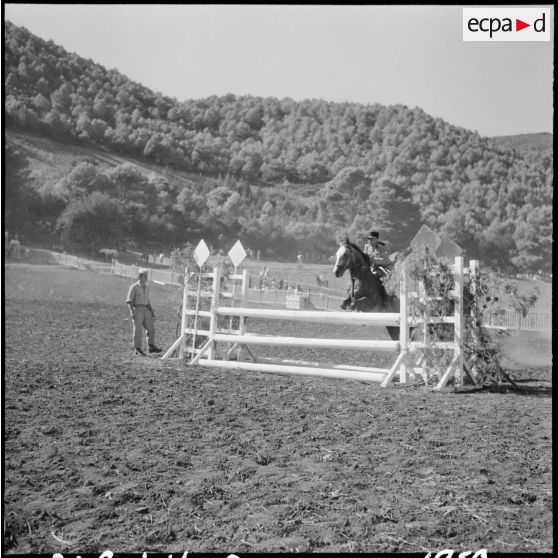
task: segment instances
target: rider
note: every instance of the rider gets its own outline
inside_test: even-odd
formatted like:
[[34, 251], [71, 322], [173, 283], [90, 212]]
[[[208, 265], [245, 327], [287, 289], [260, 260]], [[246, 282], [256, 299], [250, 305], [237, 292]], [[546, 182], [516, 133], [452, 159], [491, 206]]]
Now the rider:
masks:
[[389, 265], [389, 261], [385, 254], [385, 245], [387, 244], [379, 239], [379, 232], [375, 231], [371, 231], [366, 238], [367, 240], [364, 246], [364, 252], [370, 257], [371, 263], [371, 272], [380, 275], [380, 277], [384, 276], [388, 276], [391, 271]]

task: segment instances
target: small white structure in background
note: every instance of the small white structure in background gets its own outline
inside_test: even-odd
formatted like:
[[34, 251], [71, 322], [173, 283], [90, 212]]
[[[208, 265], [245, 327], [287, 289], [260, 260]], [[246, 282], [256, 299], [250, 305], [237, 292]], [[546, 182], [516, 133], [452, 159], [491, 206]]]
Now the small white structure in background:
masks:
[[290, 293], [286, 295], [286, 307], [290, 309], [300, 309], [302, 308], [301, 301], [301, 297], [299, 293], [295, 292], [296, 293]]

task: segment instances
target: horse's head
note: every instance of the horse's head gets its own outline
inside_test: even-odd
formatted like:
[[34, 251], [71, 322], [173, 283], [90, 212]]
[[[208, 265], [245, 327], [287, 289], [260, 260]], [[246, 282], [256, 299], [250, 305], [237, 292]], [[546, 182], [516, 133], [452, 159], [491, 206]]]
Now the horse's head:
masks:
[[348, 244], [348, 240], [340, 243], [340, 245], [334, 257], [334, 261], [333, 272], [336, 277], [341, 277], [350, 265], [350, 254]]
[[335, 255], [335, 261], [333, 271], [336, 277], [341, 277], [347, 269], [356, 268], [362, 266], [370, 266], [369, 258], [355, 245], [350, 242], [349, 239], [345, 239], [340, 245]]

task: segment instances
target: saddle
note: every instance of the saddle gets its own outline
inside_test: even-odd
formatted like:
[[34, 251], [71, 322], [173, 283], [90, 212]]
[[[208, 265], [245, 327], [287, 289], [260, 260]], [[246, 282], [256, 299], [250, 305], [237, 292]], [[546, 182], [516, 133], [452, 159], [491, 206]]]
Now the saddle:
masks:
[[386, 266], [373, 264], [370, 269], [372, 274], [376, 276], [382, 280], [385, 280], [390, 275], [391, 271], [391, 269]]

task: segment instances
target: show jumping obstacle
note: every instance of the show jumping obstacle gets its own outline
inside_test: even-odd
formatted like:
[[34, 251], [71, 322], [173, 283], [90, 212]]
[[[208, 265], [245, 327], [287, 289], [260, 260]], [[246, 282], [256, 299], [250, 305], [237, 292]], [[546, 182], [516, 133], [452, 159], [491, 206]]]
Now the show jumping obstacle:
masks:
[[[377, 382], [385, 388], [398, 378], [400, 384], [407, 384], [410, 377], [421, 376], [427, 380], [421, 349], [427, 348], [453, 351], [453, 359], [434, 389], [442, 389], [453, 376], [458, 386], [463, 386], [463, 351], [462, 344], [464, 275], [477, 272], [477, 262], [470, 262], [470, 269], [464, 269], [462, 256], [457, 256], [453, 267], [455, 290], [454, 315], [427, 319], [426, 323], [454, 324], [453, 340], [427, 343], [425, 338], [422, 342], [410, 342], [408, 329], [426, 321], [424, 319], [410, 318], [408, 314], [408, 297], [419, 295], [406, 292], [406, 279], [400, 283], [400, 311], [396, 313], [370, 313], [339, 311], [320, 311], [246, 307], [248, 272], [230, 274], [225, 278], [232, 281], [232, 291], [221, 291], [221, 268], [215, 267], [211, 273], [199, 273], [197, 290], [190, 289], [187, 269], [184, 283], [181, 328], [181, 335], [162, 358], [167, 359], [180, 347], [180, 357], [187, 353], [191, 356], [190, 365], [276, 373], [307, 375]], [[400, 327], [400, 341], [372, 339], [328, 339], [273, 336], [247, 332], [247, 318], [259, 318], [318, 323]], [[260, 345], [283, 347], [304, 347], [349, 349], [374, 352], [380, 351], [394, 353], [394, 364], [389, 368], [379, 368], [346, 364], [330, 364], [269, 358], [255, 357], [249, 347]], [[227, 344], [225, 357], [217, 359], [217, 344]], [[211, 298], [210, 310], [200, 310], [201, 298]], [[218, 317], [228, 317], [230, 326], [226, 328], [218, 327]], [[202, 290], [201, 286], [204, 279], [213, 281], [211, 290]], [[203, 329], [199, 326], [200, 318], [210, 321], [208, 329]], [[253, 360], [240, 360], [243, 348]], [[193, 327], [187, 327], [188, 316], [192, 316], [194, 321]], [[195, 346], [200, 337], [206, 340], [199, 348]], [[238, 318], [238, 328], [232, 328], [233, 318]], [[230, 299], [231, 306], [221, 305], [225, 299]]]

